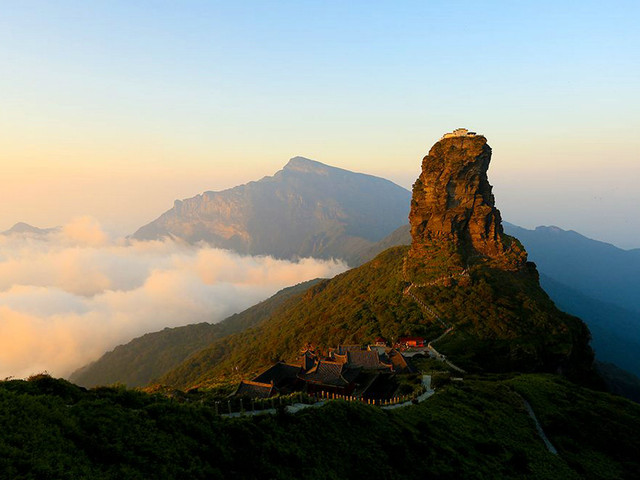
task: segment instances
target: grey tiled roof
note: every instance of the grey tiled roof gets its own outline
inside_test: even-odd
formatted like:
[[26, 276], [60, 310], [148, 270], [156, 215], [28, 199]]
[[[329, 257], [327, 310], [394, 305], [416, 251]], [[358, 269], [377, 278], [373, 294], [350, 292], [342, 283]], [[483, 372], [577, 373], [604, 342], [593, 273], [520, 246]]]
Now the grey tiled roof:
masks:
[[326, 361], [319, 361], [317, 365], [312, 369], [303, 377], [305, 381], [335, 386], [346, 386], [349, 382], [342, 376], [343, 364]]
[[394, 371], [399, 372], [404, 372], [406, 371], [411, 372], [414, 370], [401, 353], [394, 349], [390, 351], [388, 355], [394, 370]]
[[267, 398], [273, 394], [275, 389], [272, 384], [263, 383], [251, 381], [242, 381], [234, 394], [235, 396], [239, 396], [255, 398]]
[[271, 367], [260, 374], [253, 379], [254, 382], [267, 383], [274, 382], [275, 386], [279, 388], [283, 385], [293, 382], [301, 371], [301, 365], [293, 365], [282, 362], [278, 362]]
[[348, 358], [346, 353], [343, 355], [333, 352], [331, 357], [333, 361], [337, 362], [338, 363], [343, 363], [343, 364], [348, 362]]
[[338, 345], [338, 348], [336, 349], [336, 353], [340, 355], [344, 355], [345, 354], [349, 351], [355, 351], [362, 350], [362, 347], [359, 345]]
[[376, 351], [360, 350], [351, 350], [347, 352], [348, 360], [348, 365], [351, 367], [359, 367], [367, 369], [375, 369], [379, 368], [383, 366], [380, 361], [378, 353]]

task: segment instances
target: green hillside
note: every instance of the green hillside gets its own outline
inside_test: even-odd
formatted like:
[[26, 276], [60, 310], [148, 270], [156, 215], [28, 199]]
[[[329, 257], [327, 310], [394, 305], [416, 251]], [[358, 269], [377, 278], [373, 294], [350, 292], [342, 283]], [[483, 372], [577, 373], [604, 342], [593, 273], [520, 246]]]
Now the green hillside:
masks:
[[283, 289], [268, 299], [255, 305], [216, 324], [203, 323], [174, 328], [166, 328], [162, 331], [147, 334], [104, 354], [101, 358], [73, 373], [70, 378], [72, 382], [85, 386], [109, 385], [117, 383], [133, 387], [146, 385], [177, 366], [189, 356], [225, 336], [241, 331], [257, 324], [266, 318], [285, 302], [293, 297], [298, 296], [320, 280], [316, 279]]
[[[637, 305], [636, 287], [627, 297], [627, 309], [612, 303], [605, 292], [606, 301], [596, 299], [584, 286], [597, 286], [602, 299], [602, 292], [612, 290], [620, 291], [619, 285], [633, 285], [638, 269], [634, 269], [638, 254], [635, 250], [625, 251], [608, 244], [587, 238], [574, 232], [568, 232], [555, 227], [539, 227], [534, 230], [529, 230], [504, 222], [506, 233], [517, 237], [526, 248], [530, 259], [535, 262], [540, 274], [540, 284], [560, 309], [582, 319], [588, 326], [593, 338], [591, 344], [598, 360], [613, 363], [636, 375], [640, 375], [640, 359], [635, 353], [640, 347], [640, 314], [628, 306]], [[362, 264], [389, 247], [411, 244], [410, 227], [407, 223], [373, 246], [366, 249], [358, 258]], [[624, 270], [618, 268], [623, 262], [626, 266]], [[595, 261], [599, 268], [590, 268]], [[602, 272], [606, 265], [608, 269], [605, 276]], [[557, 278], [562, 278], [565, 283], [561, 283]]]
[[[403, 293], [408, 285], [403, 276], [403, 263], [408, 247], [397, 247], [385, 251], [369, 263], [314, 286], [301, 297], [292, 299], [281, 306], [266, 320], [256, 327], [220, 340], [189, 358], [181, 365], [161, 378], [161, 382], [183, 388], [243, 378], [280, 359], [293, 360], [302, 346], [309, 342], [322, 349], [345, 343], [367, 343], [379, 336], [392, 340], [405, 335], [418, 335], [432, 340], [444, 332], [443, 324], [424, 312], [414, 299]], [[456, 328], [438, 343], [438, 350], [450, 356], [457, 364], [470, 371], [562, 371], [573, 378], [588, 381], [591, 370], [592, 353], [588, 346], [589, 332], [580, 320], [559, 311], [539, 286], [537, 273], [532, 265], [518, 271], [507, 271], [495, 268], [484, 262], [469, 268], [469, 276], [462, 281], [452, 281], [415, 289], [415, 295], [439, 313], [445, 323]]]

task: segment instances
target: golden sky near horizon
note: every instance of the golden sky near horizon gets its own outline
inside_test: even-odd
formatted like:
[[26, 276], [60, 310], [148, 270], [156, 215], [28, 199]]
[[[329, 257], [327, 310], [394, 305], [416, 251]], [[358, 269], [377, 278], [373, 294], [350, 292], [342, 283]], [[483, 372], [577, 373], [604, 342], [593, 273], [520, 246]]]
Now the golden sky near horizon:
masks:
[[[57, 143], [33, 145], [27, 149], [17, 138], [2, 142], [0, 189], [0, 230], [8, 229], [16, 222], [22, 221], [41, 227], [57, 226], [81, 215], [89, 215], [100, 221], [106, 229], [116, 235], [127, 235], [173, 206], [173, 200], [190, 197], [208, 190], [220, 190], [271, 175], [284, 166], [290, 157], [300, 155], [342, 168], [382, 176], [408, 188], [417, 176], [421, 159], [440, 135], [431, 133], [431, 139], [404, 136], [401, 143], [392, 146], [393, 137], [372, 139], [364, 150], [358, 142], [351, 146], [313, 145], [310, 154], [300, 145], [290, 150], [285, 146], [263, 151], [254, 145], [238, 145], [236, 150], [200, 145], [196, 148], [178, 144], [171, 148], [153, 143], [126, 144], [122, 142], [103, 149], [86, 144], [64, 148]], [[494, 153], [489, 175], [505, 220], [528, 227], [544, 224], [554, 224], [627, 247], [640, 247], [640, 242], [632, 243], [635, 232], [634, 206], [640, 205], [640, 196], [635, 186], [640, 178], [640, 167], [633, 153], [640, 143], [632, 133], [616, 132], [606, 142], [583, 138], [578, 134], [560, 136], [551, 134], [544, 138], [526, 133], [519, 137], [498, 132], [494, 137], [486, 134]], [[612, 222], [610, 238], [600, 232], [601, 222], [589, 229], [589, 211], [593, 219], [608, 210], [610, 215], [604, 220]], [[615, 207], [626, 200], [624, 208]]]
[[38, 1], [4, 5], [0, 34], [0, 54], [4, 59], [0, 81], [0, 232], [21, 221], [43, 227], [63, 224], [80, 215], [91, 215], [116, 236], [128, 234], [170, 208], [174, 200], [229, 187], [273, 174], [297, 154], [342, 168], [383, 176], [409, 189], [419, 170], [420, 160], [443, 133], [462, 126], [486, 135], [495, 153], [489, 176], [505, 219], [526, 227], [550, 223], [625, 247], [640, 247], [640, 136], [640, 61], [640, 36], [635, 20], [640, 13], [637, 1], [604, 6], [596, 2], [523, 4], [462, 2], [453, 10], [448, 2], [408, 2], [401, 7], [364, 2], [269, 5], [258, 2], [165, 4], [156, 8], [123, 1], [56, 4]]

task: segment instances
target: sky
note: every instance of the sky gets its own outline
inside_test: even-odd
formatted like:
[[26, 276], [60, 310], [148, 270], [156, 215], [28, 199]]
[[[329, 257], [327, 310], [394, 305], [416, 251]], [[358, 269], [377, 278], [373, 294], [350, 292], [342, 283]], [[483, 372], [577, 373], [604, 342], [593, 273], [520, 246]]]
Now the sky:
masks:
[[87, 214], [111, 235], [128, 235], [172, 206], [175, 199], [226, 188], [274, 173], [293, 156], [300, 155], [343, 168], [382, 176], [409, 188], [418, 175], [421, 159], [443, 133], [462, 126], [486, 135], [494, 154], [489, 176], [504, 219], [525, 227], [552, 224], [627, 248], [640, 247], [640, 88], [640, 2], [491, 2], [263, 1], [257, 2], [171, 1], [0, 1], [0, 11], [0, 232], [20, 220], [41, 227], [62, 225]]

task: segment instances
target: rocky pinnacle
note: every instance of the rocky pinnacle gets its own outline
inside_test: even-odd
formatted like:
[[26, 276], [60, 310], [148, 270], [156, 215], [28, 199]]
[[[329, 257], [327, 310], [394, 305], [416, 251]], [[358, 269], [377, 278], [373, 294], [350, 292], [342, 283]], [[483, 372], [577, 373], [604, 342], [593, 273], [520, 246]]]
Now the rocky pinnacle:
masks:
[[504, 234], [499, 210], [495, 206], [495, 200], [487, 176], [492, 151], [484, 136], [459, 129], [446, 135], [432, 147], [429, 153], [422, 161], [422, 171], [414, 186], [409, 218], [411, 227], [412, 244], [409, 256], [414, 262], [420, 259], [431, 258], [435, 255], [455, 257], [454, 263], [460, 265], [475, 257], [492, 259], [511, 268], [521, 265], [526, 261], [526, 253], [518, 242]]

